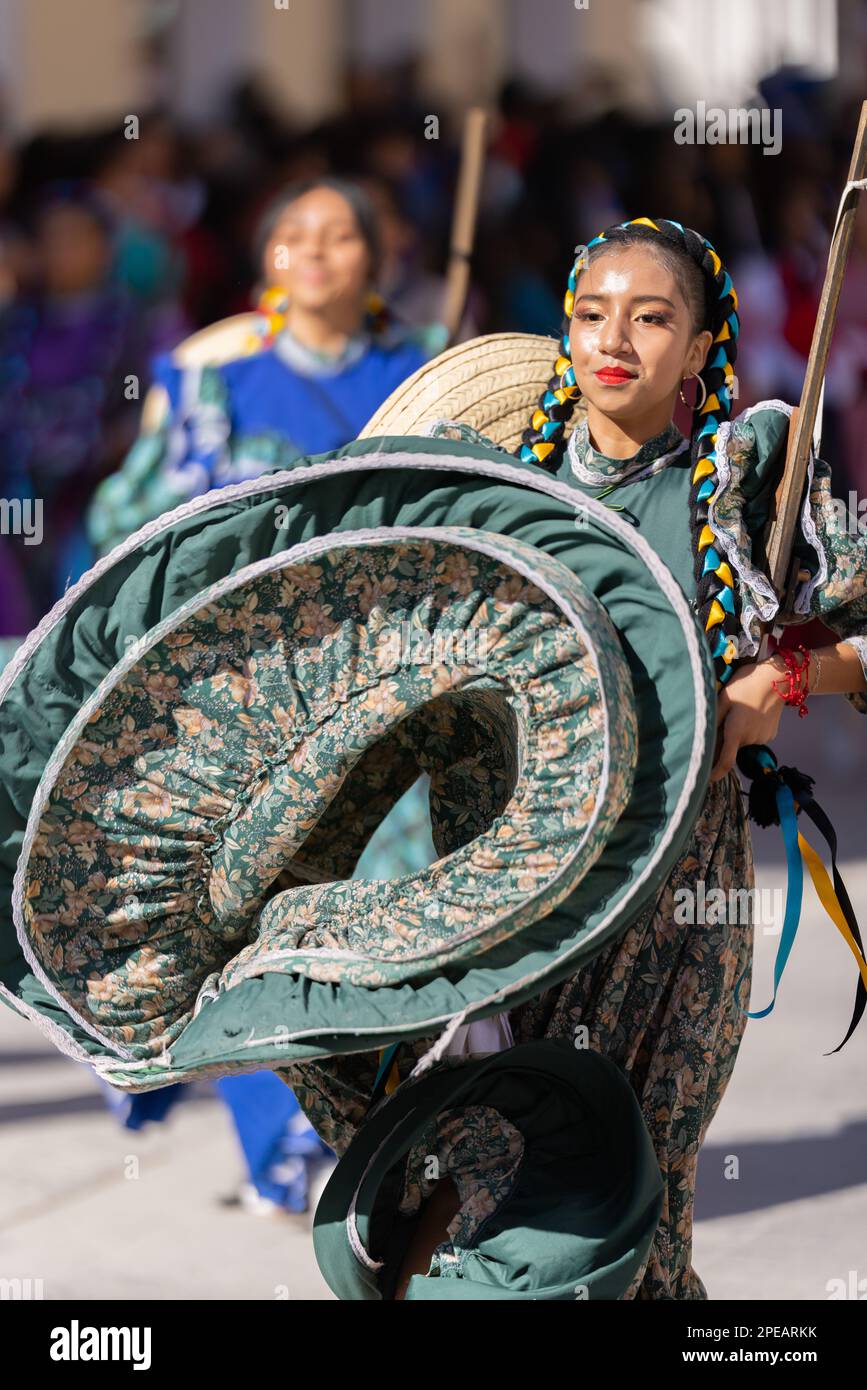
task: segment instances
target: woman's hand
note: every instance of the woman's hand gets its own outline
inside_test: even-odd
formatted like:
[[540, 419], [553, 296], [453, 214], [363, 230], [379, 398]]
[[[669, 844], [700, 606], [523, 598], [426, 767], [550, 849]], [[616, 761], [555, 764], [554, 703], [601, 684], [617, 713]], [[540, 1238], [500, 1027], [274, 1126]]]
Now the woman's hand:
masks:
[[780, 682], [781, 668], [772, 657], [764, 662], [745, 665], [738, 669], [719, 694], [717, 708], [717, 733], [722, 735], [722, 742], [709, 781], [715, 782], [728, 774], [734, 767], [738, 750], [744, 746], [770, 743], [777, 735], [784, 702], [773, 687], [773, 681]]

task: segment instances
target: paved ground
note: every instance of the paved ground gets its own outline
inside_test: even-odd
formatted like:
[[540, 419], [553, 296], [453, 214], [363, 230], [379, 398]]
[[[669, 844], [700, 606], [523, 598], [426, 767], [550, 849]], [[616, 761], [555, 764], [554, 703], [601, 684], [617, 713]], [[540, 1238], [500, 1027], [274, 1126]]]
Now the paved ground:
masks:
[[[41, 1279], [46, 1299], [110, 1297], [124, 1299], [330, 1299], [314, 1262], [307, 1217], [257, 1218], [217, 1204], [240, 1176], [240, 1162], [227, 1113], [204, 1087], [161, 1124], [134, 1135], [118, 1127], [85, 1069], [64, 1059], [31, 1026], [0, 1006], [0, 1276]], [[829, 1298], [829, 1281], [865, 1280], [860, 1297], [867, 1297], [867, 1021], [839, 1055], [822, 1056], [840, 1041], [851, 1013], [855, 984], [852, 958], [807, 887], [802, 923], [776, 1009], [769, 1017], [749, 1023], [730, 1087], [704, 1146], [699, 1171], [695, 1262], [712, 1298], [817, 1300]], [[795, 762], [819, 778], [817, 793], [837, 826], [845, 859], [844, 874], [863, 928], [867, 930], [867, 843], [863, 791], [867, 777], [867, 727], [843, 700], [816, 701], [808, 721], [811, 738], [777, 743], [778, 760]], [[760, 888], [772, 890], [783, 883], [779, 831], [755, 833]], [[752, 1007], [761, 1008], [769, 999], [777, 935], [758, 939]], [[739, 1176], [727, 1179], [735, 1159]]]
[[[699, 1163], [694, 1263], [712, 1298], [824, 1300], [854, 1279], [863, 1280], [860, 1297], [867, 1298], [867, 1019], [839, 1054], [824, 1056], [842, 1040], [851, 1017], [856, 983], [854, 962], [840, 935], [824, 913], [808, 880], [800, 927], [773, 1013], [748, 1024], [729, 1088], [708, 1134]], [[864, 791], [867, 780], [867, 728], [847, 701], [815, 699], [805, 720], [788, 720], [788, 734], [773, 745], [780, 765], [792, 763], [816, 778], [815, 794], [835, 825], [840, 843], [841, 869], [865, 939], [867, 935], [867, 818]], [[784, 859], [780, 829], [753, 830], [759, 889], [785, 888]], [[773, 966], [779, 935], [758, 935], [751, 1008], [763, 1009], [772, 997]], [[802, 815], [798, 826], [819, 853], [826, 847], [818, 833]], [[739, 1177], [726, 1179], [732, 1154], [739, 1162]]]

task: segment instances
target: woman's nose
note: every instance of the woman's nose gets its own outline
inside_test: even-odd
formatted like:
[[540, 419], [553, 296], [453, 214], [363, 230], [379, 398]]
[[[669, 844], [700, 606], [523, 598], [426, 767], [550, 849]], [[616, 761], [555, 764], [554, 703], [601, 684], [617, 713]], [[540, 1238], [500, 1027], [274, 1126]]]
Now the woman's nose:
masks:
[[613, 353], [624, 349], [629, 351], [630, 345], [624, 321], [619, 316], [611, 316], [604, 322], [599, 338], [600, 346], [606, 351]]
[[323, 254], [324, 246], [324, 241], [314, 234], [304, 237], [298, 244], [298, 250], [300, 254], [306, 257], [318, 257]]

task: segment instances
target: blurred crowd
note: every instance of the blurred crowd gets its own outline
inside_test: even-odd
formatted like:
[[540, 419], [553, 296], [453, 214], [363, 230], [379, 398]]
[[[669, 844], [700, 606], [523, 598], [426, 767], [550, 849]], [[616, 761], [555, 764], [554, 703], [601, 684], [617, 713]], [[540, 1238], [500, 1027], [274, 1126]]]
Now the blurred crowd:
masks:
[[[351, 72], [343, 113], [313, 128], [295, 128], [270, 105], [253, 79], [232, 92], [224, 121], [187, 131], [162, 111], [143, 116], [133, 139], [120, 116], [110, 130], [80, 136], [43, 134], [15, 144], [0, 128], [0, 498], [42, 499], [44, 540], [28, 547], [20, 536], [0, 535], [0, 637], [21, 636], [93, 560], [81, 518], [99, 482], [117, 469], [135, 441], [154, 359], [201, 326], [253, 306], [261, 289], [253, 235], [264, 208], [289, 181], [331, 174], [358, 181], [376, 205], [383, 252], [378, 287], [396, 318], [414, 326], [435, 323], [440, 315], [461, 137], [459, 121], [443, 122], [432, 140], [412, 62], [385, 73]], [[460, 337], [504, 329], [557, 335], [572, 249], [610, 223], [643, 214], [672, 217], [706, 235], [722, 254], [740, 297], [741, 330], [737, 371], [737, 411], [763, 398], [797, 402], [858, 112], [855, 103], [839, 102], [833, 86], [783, 71], [762, 84], [762, 99], [782, 112], [782, 152], [769, 157], [756, 145], [674, 145], [673, 122], [642, 124], [604, 100], [604, 79], [593, 83], [592, 115], [575, 117], [574, 92], [568, 106], [513, 79], [503, 86], [494, 109], [472, 268], [472, 289]], [[867, 462], [859, 442], [867, 416], [867, 212], [862, 198], [826, 385], [822, 454], [834, 465], [836, 494], [867, 491]]]

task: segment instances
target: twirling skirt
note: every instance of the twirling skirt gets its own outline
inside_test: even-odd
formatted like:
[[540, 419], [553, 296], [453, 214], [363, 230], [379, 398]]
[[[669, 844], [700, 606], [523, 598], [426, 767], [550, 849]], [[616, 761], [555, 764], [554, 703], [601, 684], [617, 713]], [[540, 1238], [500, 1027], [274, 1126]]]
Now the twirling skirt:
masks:
[[[728, 893], [755, 887], [751, 837], [736, 773], [710, 785], [692, 837], [654, 905], [626, 934], [573, 976], [511, 1011], [508, 1018], [516, 1045], [536, 1038], [566, 1036], [609, 1057], [621, 1067], [635, 1090], [653, 1141], [666, 1189], [660, 1222], [647, 1259], [623, 1298], [701, 1300], [709, 1296], [691, 1261], [695, 1183], [700, 1148], [732, 1073], [747, 1017], [734, 1000], [735, 981], [747, 970], [740, 998], [748, 1008], [754, 926], [753, 894], [734, 899]], [[319, 1134], [342, 1155], [367, 1111], [378, 1058], [367, 1052], [329, 1060], [329, 1073], [313, 1062], [282, 1071]], [[706, 901], [714, 888], [746, 906], [744, 911], [683, 911], [689, 901], [700, 909], [702, 880]], [[478, 1157], [479, 1187], [484, 1202], [486, 1153], [499, 1145], [503, 1137], [480, 1129], [471, 1136]], [[402, 1048], [398, 1064], [402, 1080], [432, 1041], [424, 1038]], [[701, 914], [721, 921], [682, 921]], [[459, 1146], [466, 1166], [467, 1142]]]

